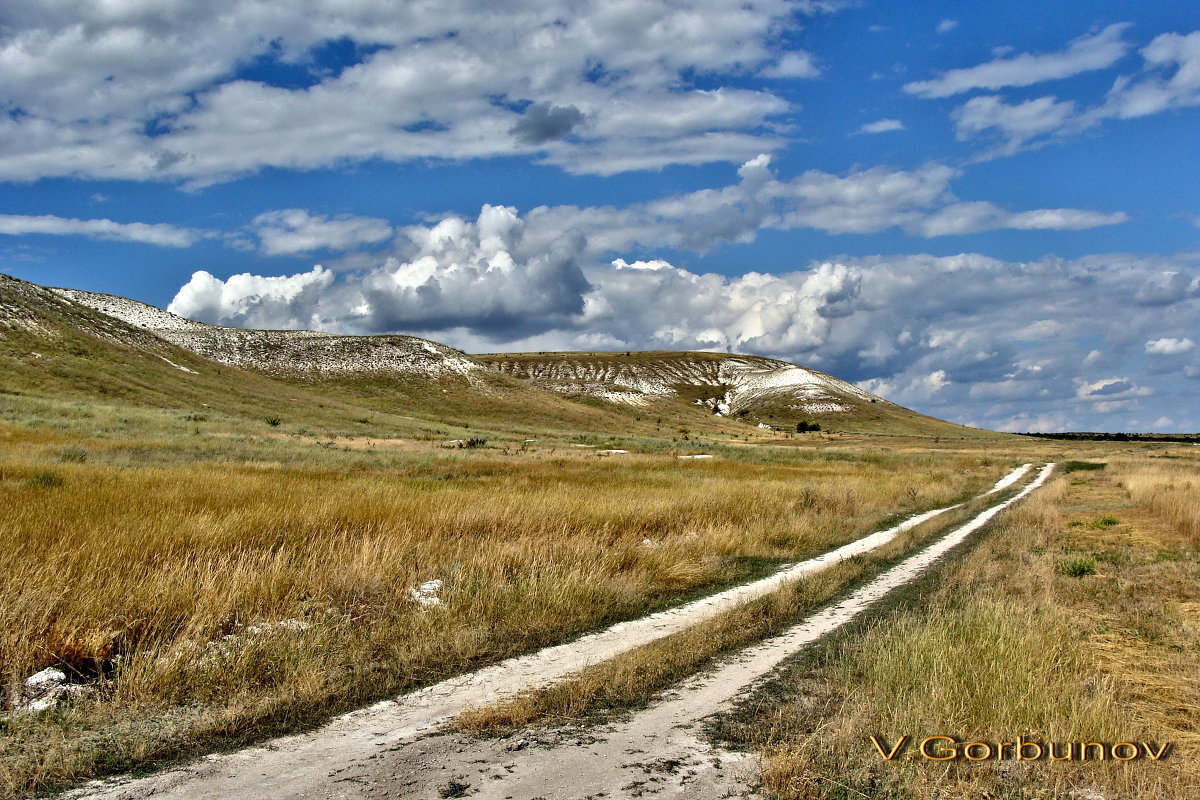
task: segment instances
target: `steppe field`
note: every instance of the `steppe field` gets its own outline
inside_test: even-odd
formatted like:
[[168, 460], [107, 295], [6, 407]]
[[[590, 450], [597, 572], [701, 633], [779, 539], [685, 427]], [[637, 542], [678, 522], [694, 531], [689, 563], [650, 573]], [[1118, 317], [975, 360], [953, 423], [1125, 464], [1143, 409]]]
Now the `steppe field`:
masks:
[[[471, 738], [595, 724], [651, 703], [659, 692], [828, 605], [984, 506], [978, 497], [1019, 463], [1058, 463], [1046, 486], [996, 519], [931, 571], [842, 628], [798, 653], [734, 709], [709, 721], [720, 745], [761, 757], [761, 791], [773, 797], [1058, 797], [1195, 797], [1200, 662], [1199, 457], [1189, 444], [1046, 442], [1015, 437], [967, 439], [834, 433], [729, 435], [546, 433], [540, 436], [431, 423], [421, 438], [303, 419], [273, 420], [12, 394], [0, 398], [0, 569], [0, 676], [7, 712], [0, 724], [0, 792], [15, 797], [67, 788], [93, 777], [160, 767], [318, 726], [335, 715], [768, 574], [929, 509], [974, 502], [905, 533], [886, 546], [542, 688], [459, 716], [453, 727]], [[890, 746], [900, 737], [946, 735], [963, 742], [1011, 740], [1171, 743], [1162, 759], [1057, 762], [883, 760], [870, 735]], [[66, 673], [71, 696], [41, 712], [22, 711], [23, 681], [47, 667]]]

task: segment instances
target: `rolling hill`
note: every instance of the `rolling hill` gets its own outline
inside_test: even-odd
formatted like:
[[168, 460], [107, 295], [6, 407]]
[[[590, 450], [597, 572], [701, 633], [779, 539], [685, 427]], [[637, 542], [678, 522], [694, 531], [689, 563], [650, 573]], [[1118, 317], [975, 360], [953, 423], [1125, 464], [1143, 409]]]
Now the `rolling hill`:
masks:
[[913, 435], [965, 436], [994, 435], [921, 415], [824, 373], [769, 358], [704, 352], [520, 353], [472, 355], [430, 340], [404, 335], [354, 336], [298, 330], [254, 330], [202, 324], [127, 298], [70, 289], [53, 289], [0, 275], [0, 392], [104, 399], [171, 408], [221, 408], [238, 417], [286, 416], [346, 431], [366, 414], [399, 436], [427, 429], [429, 423], [523, 435], [548, 432], [659, 436], [677, 426], [712, 436], [762, 435], [816, 425], [827, 431]]

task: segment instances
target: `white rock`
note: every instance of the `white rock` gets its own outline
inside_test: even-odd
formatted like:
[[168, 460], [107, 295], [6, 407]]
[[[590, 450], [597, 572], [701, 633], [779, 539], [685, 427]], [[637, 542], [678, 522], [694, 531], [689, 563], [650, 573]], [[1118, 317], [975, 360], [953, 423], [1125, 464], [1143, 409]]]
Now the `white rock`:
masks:
[[24, 681], [24, 688], [27, 694], [33, 697], [38, 697], [50, 693], [59, 688], [66, 682], [67, 677], [65, 673], [57, 668], [49, 667], [31, 676]]
[[435, 579], [422, 583], [418, 588], [411, 591], [412, 599], [421, 606], [426, 608], [439, 606], [443, 603], [438, 595], [444, 585], [442, 580], [438, 579]]
[[307, 630], [312, 627], [311, 623], [300, 619], [293, 618], [281, 620], [277, 623], [278, 627], [288, 631], [293, 631], [297, 632]]

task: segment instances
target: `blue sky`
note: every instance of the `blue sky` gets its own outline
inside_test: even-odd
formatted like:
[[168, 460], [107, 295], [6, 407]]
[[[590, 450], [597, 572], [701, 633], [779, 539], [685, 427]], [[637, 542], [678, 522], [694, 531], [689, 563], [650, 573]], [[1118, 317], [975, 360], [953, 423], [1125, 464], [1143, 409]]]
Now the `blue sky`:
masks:
[[478, 352], [519, 349], [718, 349], [774, 355], [831, 372], [922, 411], [962, 422], [1005, 429], [1197, 430], [1200, 326], [1200, 9], [1192, 2], [895, 3], [825, 0], [576, 2], [391, 4], [379, 1], [144, 3], [121, 0], [73, 4], [34, 0], [0, 12], [0, 268], [30, 281], [122, 294], [217, 324], [418, 334]]

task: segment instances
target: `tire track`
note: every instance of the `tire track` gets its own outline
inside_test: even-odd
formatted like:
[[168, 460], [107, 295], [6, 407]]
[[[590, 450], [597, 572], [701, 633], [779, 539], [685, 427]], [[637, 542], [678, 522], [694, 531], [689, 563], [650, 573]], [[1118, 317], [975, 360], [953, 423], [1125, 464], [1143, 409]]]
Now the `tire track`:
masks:
[[[192, 800], [243, 798], [343, 797], [346, 787], [327, 793], [347, 766], [369, 762], [398, 744], [434, 732], [466, 709], [487, 705], [550, 684], [587, 667], [682, 630], [854, 556], [870, 552], [920, 524], [971, 502], [964, 502], [926, 512], [808, 560], [793, 564], [771, 575], [668, 610], [623, 623], [569, 642], [505, 661], [339, 717], [315, 732], [282, 737], [260, 746], [204, 758], [199, 762], [133, 781], [114, 779], [95, 781], [64, 796], [71, 798], [117, 798], [174, 797]], [[1025, 464], [1011, 471], [982, 497], [1001, 490], [1020, 479], [1033, 465]], [[993, 514], [1032, 490], [1028, 486], [1018, 496], [987, 511]], [[1044, 480], [1047, 467], [1034, 483]]]

